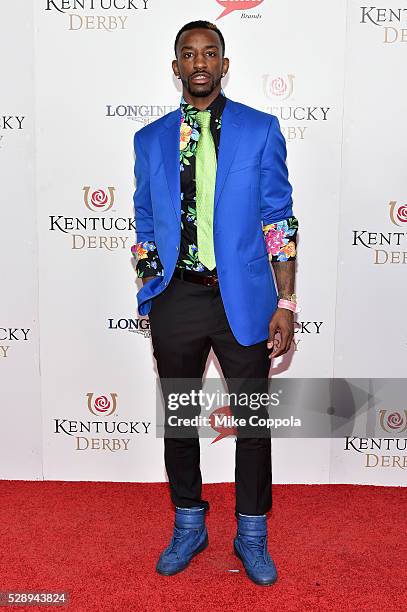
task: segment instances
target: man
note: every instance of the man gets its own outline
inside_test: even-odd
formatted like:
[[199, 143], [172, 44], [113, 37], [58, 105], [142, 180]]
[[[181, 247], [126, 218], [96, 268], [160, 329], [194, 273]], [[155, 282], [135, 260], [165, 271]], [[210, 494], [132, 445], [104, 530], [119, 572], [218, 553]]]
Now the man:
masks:
[[[139, 315], [149, 315], [153, 348], [161, 384], [168, 380], [202, 380], [209, 351], [213, 348], [226, 379], [257, 390], [267, 390], [270, 358], [280, 356], [289, 349], [293, 336], [295, 303], [294, 288], [297, 222], [292, 211], [292, 192], [286, 165], [286, 147], [277, 118], [227, 98], [221, 88], [221, 79], [229, 69], [223, 36], [216, 26], [206, 21], [195, 21], [185, 25], [176, 36], [173, 72], [184, 84], [180, 107], [137, 132], [134, 136], [136, 188], [134, 197], [137, 243], [131, 249], [137, 260], [137, 275], [143, 279], [143, 286], [137, 294]], [[269, 432], [236, 436], [236, 505], [237, 531], [233, 547], [251, 580], [262, 585], [272, 584], [278, 578], [275, 565], [268, 552], [266, 513], [271, 509], [271, 443]], [[200, 468], [199, 439], [196, 429], [190, 428], [188, 437], [171, 436], [166, 428], [164, 437], [165, 461], [175, 513], [174, 533], [170, 543], [159, 558], [156, 571], [167, 576], [184, 570], [194, 556], [206, 548], [208, 541], [204, 518], [210, 504], [201, 498], [202, 482]], [[274, 342], [277, 331], [281, 338], [279, 348]], [[270, 261], [273, 268], [279, 295], [276, 291]]]

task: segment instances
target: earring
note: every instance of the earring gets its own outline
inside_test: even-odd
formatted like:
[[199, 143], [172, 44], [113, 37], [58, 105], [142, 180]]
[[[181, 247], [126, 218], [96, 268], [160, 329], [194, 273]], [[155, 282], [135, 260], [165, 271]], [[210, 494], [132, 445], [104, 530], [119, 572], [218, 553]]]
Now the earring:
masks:
[[222, 77], [226, 76], [224, 75], [226, 74], [222, 73]]

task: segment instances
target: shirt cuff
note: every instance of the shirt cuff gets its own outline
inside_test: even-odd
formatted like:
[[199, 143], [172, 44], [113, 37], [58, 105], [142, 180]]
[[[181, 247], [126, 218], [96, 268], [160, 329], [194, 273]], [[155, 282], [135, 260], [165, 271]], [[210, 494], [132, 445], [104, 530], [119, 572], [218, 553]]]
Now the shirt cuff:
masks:
[[271, 262], [288, 261], [296, 259], [296, 248], [298, 225], [298, 219], [294, 216], [292, 216], [277, 222], [263, 226], [263, 232], [266, 244], [267, 251]]
[[145, 241], [143, 242], [139, 242], [131, 246], [131, 252], [137, 261], [136, 268], [136, 272], [138, 277], [144, 278], [156, 276], [163, 276], [163, 267], [160, 260], [155, 242], [153, 241]]

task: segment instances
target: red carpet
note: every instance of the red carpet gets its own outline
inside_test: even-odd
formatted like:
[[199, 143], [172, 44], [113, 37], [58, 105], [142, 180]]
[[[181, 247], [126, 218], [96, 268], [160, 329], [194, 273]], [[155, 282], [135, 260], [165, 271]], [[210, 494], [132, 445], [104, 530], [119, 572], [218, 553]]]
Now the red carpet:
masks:
[[[193, 610], [276, 611], [319, 610], [404, 612], [407, 608], [407, 547], [406, 540], [407, 488], [336, 485], [274, 485], [274, 498], [270, 529], [269, 548], [279, 570], [279, 580], [274, 586], [262, 587], [252, 584], [241, 570], [240, 562], [232, 555], [234, 488], [232, 484], [205, 485], [205, 496], [212, 505], [208, 516], [209, 546], [184, 572], [172, 577], [162, 577], [155, 573], [155, 563], [160, 551], [168, 543], [173, 519], [166, 484], [0, 481], [1, 525], [0, 529], [1, 547], [0, 590], [68, 590], [71, 595], [70, 611], [176, 611], [188, 612]], [[48, 608], [35, 606], [13, 607], [9, 610], [43, 610]]]

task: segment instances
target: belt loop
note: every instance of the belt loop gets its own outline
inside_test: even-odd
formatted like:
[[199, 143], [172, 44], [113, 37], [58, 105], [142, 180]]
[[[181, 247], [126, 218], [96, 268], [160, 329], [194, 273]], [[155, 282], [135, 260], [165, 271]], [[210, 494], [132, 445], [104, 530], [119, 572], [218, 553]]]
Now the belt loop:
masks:
[[179, 267], [175, 267], [177, 268], [175, 269], [181, 280], [184, 280], [184, 269]]

